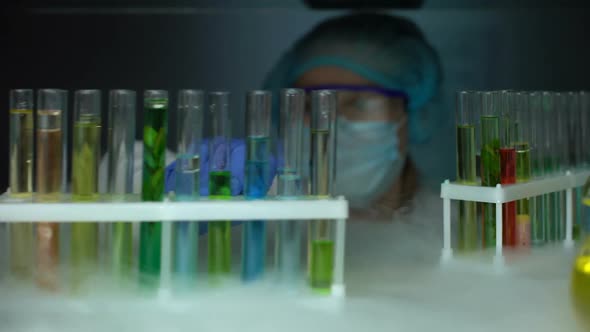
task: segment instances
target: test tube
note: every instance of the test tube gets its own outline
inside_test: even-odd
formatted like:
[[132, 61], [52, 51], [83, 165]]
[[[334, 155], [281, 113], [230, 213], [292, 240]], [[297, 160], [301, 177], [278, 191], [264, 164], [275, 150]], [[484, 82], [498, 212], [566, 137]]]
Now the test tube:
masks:
[[579, 91], [578, 96], [580, 117], [580, 129], [579, 140], [578, 144], [581, 155], [581, 167], [587, 169], [590, 165], [590, 151], [586, 151], [589, 149], [584, 149], [583, 144], [590, 140], [590, 92], [586, 91]]
[[[62, 165], [62, 146], [62, 134], [67, 118], [66, 109], [67, 91], [55, 89], [43, 89], [38, 91], [37, 110], [36, 166], [35, 179], [36, 191], [35, 200], [39, 202], [57, 202], [61, 199], [63, 170]], [[36, 233], [37, 237], [37, 282], [40, 287], [55, 291], [58, 287], [59, 241], [59, 224], [54, 222], [46, 221], [37, 223]]]
[[[270, 155], [271, 102], [272, 96], [269, 91], [249, 91], [246, 96], [246, 130], [247, 140], [245, 185], [244, 192], [246, 199], [257, 199], [264, 198], [271, 182], [269, 165]], [[261, 278], [264, 273], [266, 250], [266, 233], [264, 221], [250, 221], [244, 224], [242, 267], [242, 280], [251, 281]]]
[[[111, 90], [109, 97], [108, 175], [108, 192], [112, 201], [126, 201], [126, 195], [133, 193], [134, 142], [135, 138], [136, 108], [136, 92], [129, 90]], [[112, 270], [115, 276], [124, 277], [129, 277], [132, 271], [133, 244], [132, 229], [132, 222], [116, 221], [112, 225]]]
[[[203, 122], [204, 92], [199, 90], [182, 90], [178, 92], [177, 133], [177, 151], [175, 192], [177, 201], [193, 201], [199, 198], [200, 178], [200, 163]], [[198, 254], [198, 223], [193, 221], [182, 221], [174, 223], [173, 236], [174, 250], [173, 272], [180, 282], [186, 283], [192, 281], [196, 274]]]
[[[62, 132], [62, 172], [62, 193], [66, 193], [70, 192], [69, 183], [69, 168], [70, 164], [69, 159], [69, 134], [70, 129], [68, 124], [69, 118], [62, 117], [62, 124], [61, 128]], [[57, 89], [64, 106], [64, 110], [63, 114], [69, 114], [68, 107], [69, 107], [68, 96], [68, 92], [65, 90]]]
[[[463, 184], [472, 185], [476, 185], [477, 181], [476, 169], [475, 134], [475, 123], [478, 119], [474, 118], [476, 108], [480, 107], [481, 101], [479, 93], [472, 91], [459, 91], [456, 96], [457, 100], [456, 120], [457, 124], [457, 182]], [[458, 249], [462, 251], [469, 251], [478, 249], [477, 203], [470, 201], [459, 201], [459, 218], [458, 227], [459, 231], [458, 242]]]
[[[481, 182], [482, 186], [494, 187], [500, 182], [500, 157], [499, 153], [500, 143], [499, 105], [501, 98], [501, 92], [490, 92], [483, 92], [482, 99], [481, 132]], [[482, 206], [482, 235], [484, 247], [494, 247], [496, 240], [495, 204], [485, 203]]]
[[[544, 91], [541, 94], [542, 108], [544, 120], [544, 134], [543, 138], [544, 158], [543, 160], [545, 175], [551, 176], [556, 174], [558, 169], [556, 152], [556, 148], [561, 148], [556, 146], [555, 137], [557, 118], [556, 119], [557, 112], [556, 111], [554, 94], [552, 92]], [[554, 192], [544, 195], [545, 203], [545, 233], [547, 241], [556, 241], [559, 237], [560, 224], [562, 220], [561, 216], [560, 197], [559, 193]]]
[[[278, 152], [278, 166], [277, 171], [278, 177], [277, 194], [280, 199], [296, 199], [302, 195], [301, 179], [303, 174], [303, 123], [305, 107], [305, 92], [300, 89], [284, 89], [281, 91], [280, 104], [279, 137]], [[302, 226], [300, 221], [292, 220], [279, 221], [276, 246], [276, 262], [279, 280], [285, 282], [293, 282], [300, 273]]]
[[[74, 105], [73, 146], [72, 171], [72, 201], [77, 202], [97, 201], [98, 197], [98, 172], [101, 155], [100, 151], [101, 137], [101, 94], [99, 90], [79, 90], [75, 92]], [[87, 222], [74, 222], [71, 226], [71, 255], [72, 283], [75, 288], [92, 273], [92, 269], [96, 267], [98, 256], [98, 224]]]
[[581, 111], [579, 94], [575, 92], [567, 92], [565, 93], [567, 100], [567, 110], [569, 122], [569, 129], [568, 127], [569, 136], [570, 167], [573, 170], [581, 167], [583, 163], [583, 158], [581, 136]]
[[[516, 152], [516, 183], [528, 182], [531, 177], [531, 163], [530, 161], [531, 155], [530, 151], [531, 147], [531, 124], [532, 119], [530, 110], [528, 107], [528, 97], [526, 92], [514, 92], [510, 101], [515, 114], [514, 131], [514, 145]], [[516, 228], [515, 232], [516, 240], [516, 246], [526, 248], [530, 246], [531, 238], [531, 207], [532, 203], [530, 198], [525, 198], [517, 201], [516, 214]]]
[[[575, 217], [573, 229], [573, 237], [575, 241], [581, 238], [583, 230], [584, 218], [589, 218], [585, 215], [587, 209], [584, 202], [587, 202], [587, 186], [585, 186], [576, 188], [575, 193], [574, 205]], [[588, 142], [590, 139], [590, 92], [586, 91], [581, 91], [579, 96], [581, 121], [581, 142]], [[583, 155], [583, 168], [587, 170], [590, 166], [590, 151], [587, 149], [582, 149]]]
[[[500, 137], [500, 147], [499, 151], [500, 157], [500, 184], [512, 184], [516, 183], [516, 150], [514, 146], [514, 110], [511, 104], [512, 92], [508, 91], [502, 91], [499, 95], [499, 113], [501, 118], [500, 125], [501, 134]], [[508, 202], [502, 205], [503, 223], [503, 245], [512, 246], [516, 246], [516, 202]]]
[[[210, 199], [219, 200], [229, 200], [231, 196], [230, 146], [231, 126], [229, 112], [229, 92], [212, 92], [208, 94], [209, 110], [211, 123], [212, 137], [209, 142], [208, 155], [209, 153], [209, 195]], [[215, 221], [208, 224], [208, 272], [212, 281], [216, 281], [219, 277], [230, 273], [231, 269], [231, 226], [230, 221]]]
[[[330, 197], [333, 191], [333, 183], [335, 172], [335, 153], [336, 125], [337, 96], [334, 91], [326, 90], [317, 90], [312, 92], [311, 99], [312, 104], [311, 125], [311, 195], [322, 198]], [[313, 289], [324, 291], [329, 291], [332, 282], [333, 272], [334, 246], [332, 224], [326, 220], [315, 220], [310, 222], [310, 239], [311, 243], [310, 268], [310, 284]]]
[[[31, 198], [33, 190], [33, 159], [34, 155], [33, 110], [33, 90], [27, 89], [10, 90], [10, 107], [9, 111], [10, 117], [9, 149], [10, 159], [10, 175], [9, 184], [11, 196], [17, 198]], [[32, 274], [33, 252], [33, 226], [31, 222], [10, 224], [10, 261], [12, 274], [20, 278], [30, 278]]]
[[[544, 126], [544, 118], [542, 106], [542, 95], [538, 92], [529, 92], [527, 99], [531, 122], [531, 140], [530, 138], [532, 175], [536, 178], [543, 177], [545, 173], [544, 166], [544, 155], [545, 157], [544, 140], [545, 135]], [[545, 221], [547, 208], [544, 195], [533, 197], [530, 201], [532, 206], [531, 211], [531, 241], [532, 245], [537, 246], [544, 244], [546, 231], [545, 226]]]
[[[144, 94], [144, 114], [143, 149], [142, 201], [162, 201], [164, 197], [164, 184], [165, 154], [167, 139], [168, 105], [168, 92], [163, 90], [147, 90]], [[140, 279], [147, 287], [156, 286], [160, 274], [161, 262], [161, 239], [162, 227], [161, 222], [153, 221], [147, 221], [140, 224], [140, 250], [139, 265]]]
[[[553, 108], [552, 112], [553, 124], [552, 156], [555, 173], [562, 175], [568, 170], [567, 163], [567, 149], [563, 148], [567, 145], [567, 113], [564, 108], [564, 94], [559, 92], [550, 92], [553, 99]], [[556, 230], [556, 239], [561, 240], [565, 239], [565, 208], [566, 200], [564, 191], [554, 193], [555, 200], [554, 203], [554, 213], [557, 225]], [[581, 206], [581, 202], [576, 202], [574, 206]], [[581, 190], [576, 193], [581, 194]], [[581, 200], [581, 196], [576, 196]]]

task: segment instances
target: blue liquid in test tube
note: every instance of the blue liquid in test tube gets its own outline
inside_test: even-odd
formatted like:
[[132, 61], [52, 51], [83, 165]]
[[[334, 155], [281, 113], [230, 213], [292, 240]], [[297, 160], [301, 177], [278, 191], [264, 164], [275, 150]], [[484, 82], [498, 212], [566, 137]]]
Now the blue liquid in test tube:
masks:
[[[299, 199], [305, 193], [302, 186], [303, 165], [309, 160], [303, 157], [303, 129], [305, 105], [305, 91], [298, 89], [285, 89], [281, 91], [280, 102], [279, 136], [277, 147], [277, 198], [285, 200]], [[301, 261], [301, 255], [303, 232], [303, 222], [298, 220], [280, 220], [278, 224], [275, 253], [276, 257], [275, 263], [279, 282], [285, 284], [294, 284], [302, 276]]]
[[[247, 104], [247, 139], [245, 188], [244, 192], [246, 199], [260, 199], [265, 197], [271, 181], [269, 164], [270, 156], [270, 121], [271, 93], [267, 91], [252, 91], [247, 94], [246, 100]], [[249, 221], [244, 224], [242, 267], [242, 280], [249, 281], [260, 279], [264, 275], [266, 252], [266, 229], [264, 221]]]

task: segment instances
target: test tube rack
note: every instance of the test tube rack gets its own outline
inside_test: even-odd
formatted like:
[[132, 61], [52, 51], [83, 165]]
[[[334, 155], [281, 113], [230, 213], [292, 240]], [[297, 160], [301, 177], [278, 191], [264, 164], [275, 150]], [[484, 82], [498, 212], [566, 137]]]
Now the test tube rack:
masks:
[[442, 183], [440, 196], [443, 200], [443, 246], [441, 258], [441, 263], [449, 263], [453, 258], [453, 253], [451, 237], [451, 200], [469, 201], [495, 204], [496, 214], [496, 243], [494, 259], [494, 265], [500, 269], [504, 267], [505, 263], [503, 252], [503, 237], [502, 204], [526, 198], [530, 198], [550, 193], [564, 191], [566, 192], [565, 237], [564, 248], [574, 248], [573, 231], [573, 189], [584, 185], [590, 174], [590, 170], [567, 171], [563, 174], [545, 177], [518, 184], [504, 185], [497, 184], [496, 187], [487, 187], [454, 183], [446, 180]]
[[229, 200], [212, 200], [204, 199], [192, 202], [175, 202], [168, 200], [161, 202], [102, 202], [82, 203], [76, 202], [40, 203], [10, 198], [5, 192], [0, 198], [0, 221], [10, 223], [44, 221], [49, 220], [53, 222], [95, 222], [104, 223], [118, 220], [135, 221], [139, 222], [153, 220], [162, 221], [162, 240], [160, 286], [160, 296], [169, 296], [171, 283], [171, 258], [172, 222], [182, 220], [209, 222], [230, 220], [248, 222], [252, 220], [265, 220], [271, 222], [278, 222], [282, 220], [293, 220], [304, 221], [320, 219], [335, 222], [335, 249], [331, 297], [341, 298], [345, 296], [344, 271], [344, 260], [346, 221], [348, 217], [348, 203], [344, 197], [326, 198], [302, 198], [294, 200], [271, 198], [256, 200], [246, 200], [242, 198], [233, 198]]

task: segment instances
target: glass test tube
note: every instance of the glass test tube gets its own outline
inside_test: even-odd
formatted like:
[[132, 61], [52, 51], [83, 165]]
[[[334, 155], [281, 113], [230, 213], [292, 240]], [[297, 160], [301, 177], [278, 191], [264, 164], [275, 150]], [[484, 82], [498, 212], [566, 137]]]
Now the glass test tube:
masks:
[[[576, 188], [576, 195], [574, 201], [574, 207], [575, 215], [573, 233], [573, 237], [576, 241], [584, 236], [588, 235], [586, 221], [590, 216], [588, 213], [588, 208], [585, 203], [587, 199], [588, 188], [586, 185], [580, 188]], [[579, 96], [581, 119], [581, 142], [587, 142], [590, 138], [590, 92], [586, 91], [581, 91]], [[587, 170], [590, 166], [590, 151], [587, 149], [582, 149], [583, 153], [583, 167]], [[590, 185], [590, 181], [586, 184]]]
[[[165, 153], [167, 141], [168, 101], [168, 92], [163, 90], [147, 90], [144, 94], [144, 114], [143, 149], [142, 201], [162, 201], [164, 197], [164, 189]], [[153, 221], [141, 222], [140, 229], [140, 250], [139, 265], [140, 279], [145, 286], [158, 286], [161, 264], [161, 237], [162, 227], [161, 222]]]
[[[67, 92], [63, 90], [51, 89], [38, 90], [37, 104], [36, 173], [35, 179], [36, 191], [35, 200], [39, 202], [57, 202], [61, 199], [63, 170], [62, 166], [63, 158], [62, 132], [67, 120], [66, 108]], [[55, 291], [58, 287], [59, 241], [59, 224], [52, 222], [38, 222], [36, 231], [37, 239], [37, 255], [36, 259], [37, 265], [37, 282], [40, 287]]]
[[[301, 181], [303, 170], [303, 123], [305, 107], [305, 92], [300, 89], [283, 89], [280, 95], [280, 110], [278, 156], [278, 188], [277, 192], [280, 199], [296, 199], [303, 194]], [[300, 221], [292, 220], [279, 221], [276, 246], [276, 262], [279, 280], [287, 282], [295, 281], [300, 272], [300, 256], [302, 233], [302, 225]]]
[[[327, 90], [312, 91], [311, 138], [311, 195], [318, 197], [330, 197], [333, 189], [335, 162], [335, 138], [337, 134], [335, 125], [337, 104], [337, 96], [335, 92]], [[312, 288], [324, 291], [330, 289], [332, 281], [333, 271], [334, 247], [332, 224], [326, 220], [315, 220], [310, 222], [310, 240], [311, 244], [310, 267], [310, 283]]]
[[[204, 92], [199, 90], [181, 90], [178, 94], [177, 127], [177, 151], [175, 192], [177, 201], [194, 201], [200, 197], [200, 162], [204, 113]], [[173, 274], [184, 284], [194, 280], [197, 270], [198, 248], [198, 223], [193, 221], [174, 222], [173, 235]]]
[[[572, 92], [564, 93], [565, 99], [563, 107], [569, 121], [568, 131], [569, 135], [568, 144], [563, 146], [569, 146], [569, 151], [571, 155], [571, 163], [569, 169], [574, 170], [586, 167], [585, 160], [585, 154], [582, 145], [584, 141], [584, 134], [585, 129], [584, 120], [585, 117], [582, 106], [584, 93]], [[581, 202], [582, 192], [582, 188], [579, 187], [574, 190], [575, 203], [573, 207], [576, 215], [580, 215], [582, 208]]]
[[570, 162], [570, 168], [573, 170], [582, 166], [583, 162], [583, 158], [581, 136], [581, 118], [579, 94], [576, 92], [568, 92], [565, 93], [567, 101], [567, 110], [569, 122], [569, 140]]
[[[10, 90], [10, 106], [9, 145], [10, 165], [9, 177], [10, 196], [17, 198], [32, 198], [33, 188], [34, 129], [33, 124], [33, 90], [27, 89]], [[28, 222], [10, 224], [10, 264], [12, 273], [19, 278], [30, 278], [32, 274], [33, 254], [33, 223]]]
[[[551, 154], [553, 159], [553, 166], [555, 173], [562, 175], [568, 170], [567, 163], [567, 149], [563, 148], [567, 145], [567, 113], [564, 109], [564, 97], [563, 93], [557, 92], [551, 92], [553, 110], [552, 111], [553, 127], [552, 132], [553, 134]], [[554, 193], [554, 213], [556, 220], [556, 239], [561, 240], [565, 239], [565, 211], [565, 192], [562, 191]], [[577, 203], [574, 205], [581, 207], [581, 188], [577, 193]]]
[[579, 229], [580, 234], [579, 238], [584, 239], [590, 237], [590, 177], [588, 177], [582, 189], [582, 213], [580, 223], [579, 221], [580, 227], [580, 231]]
[[[538, 92], [529, 92], [527, 99], [531, 122], [530, 133], [531, 160], [532, 174], [535, 178], [543, 177], [545, 173], [544, 166], [544, 155], [545, 157], [544, 140], [545, 135], [544, 126], [544, 118], [542, 106], [542, 95]], [[546, 208], [545, 195], [530, 198], [531, 206], [531, 243], [536, 246], [541, 245], [545, 243], [545, 228]]]
[[[72, 201], [77, 202], [97, 201], [98, 197], [98, 172], [101, 155], [100, 151], [101, 137], [101, 94], [99, 90], [79, 90], [75, 92], [74, 105], [73, 147], [72, 170]], [[74, 222], [71, 226], [71, 254], [72, 283], [75, 288], [94, 271], [98, 260], [98, 224], [94, 222]]]
[[[500, 144], [499, 113], [500, 92], [484, 92], [482, 96], [481, 133], [481, 180], [482, 186], [488, 186], [493, 187], [500, 182], [500, 156], [499, 152]], [[491, 247], [495, 246], [496, 238], [495, 204], [485, 203], [482, 206], [482, 239], [484, 247]]]
[[[476, 108], [480, 107], [481, 99], [479, 93], [471, 91], [462, 91], [457, 93], [457, 104], [456, 117], [457, 127], [456, 131], [457, 147], [457, 182], [462, 184], [477, 185], [475, 143], [475, 123], [478, 119], [474, 118]], [[458, 240], [458, 249], [462, 251], [470, 251], [478, 248], [477, 202], [469, 201], [459, 201], [459, 218], [458, 227], [459, 231]]]
[[587, 169], [590, 165], [590, 152], [583, 148], [585, 147], [582, 145], [590, 139], [590, 92], [586, 91], [580, 91], [578, 94], [580, 126], [579, 140], [578, 144], [581, 155], [581, 167], [585, 168]]
[[[247, 137], [246, 156], [246, 169], [244, 194], [247, 199], [257, 199], [264, 198], [271, 182], [269, 165], [270, 155], [271, 103], [272, 96], [270, 91], [249, 91], [246, 96], [246, 133]], [[247, 281], [258, 279], [264, 274], [266, 252], [266, 233], [264, 221], [251, 221], [244, 224], [242, 266], [242, 280]]]
[[[557, 160], [555, 153], [556, 144], [555, 143], [556, 117], [555, 99], [553, 92], [543, 91], [541, 94], [541, 103], [544, 120], [544, 132], [543, 141], [544, 157], [543, 162], [545, 175], [550, 176], [556, 174], [558, 169]], [[543, 196], [545, 200], [545, 205], [546, 209], [544, 210], [545, 234], [547, 241], [556, 241], [559, 236], [558, 232], [560, 223], [562, 219], [560, 216], [561, 211], [559, 201], [559, 193], [550, 193]]]
[[[565, 92], [563, 95], [565, 100], [563, 104], [568, 120], [568, 145], [565, 145], [569, 151], [569, 169], [573, 171], [584, 167], [584, 161], [582, 143], [582, 126], [581, 97], [579, 93], [575, 92]], [[582, 199], [582, 189], [577, 187], [574, 191], [574, 205], [573, 207], [576, 214], [580, 213], [581, 207], [579, 203]]]
[[[230, 200], [231, 196], [230, 146], [231, 126], [229, 112], [229, 92], [212, 92], [208, 94], [209, 109], [211, 122], [210, 127], [212, 131], [212, 138], [209, 142], [208, 155], [209, 153], [209, 195], [210, 199]], [[229, 274], [231, 270], [231, 225], [230, 221], [216, 221], [208, 223], [208, 271], [211, 281], [216, 281], [219, 276]]]
[[[521, 183], [529, 181], [531, 177], [531, 164], [530, 160], [532, 116], [528, 105], [528, 95], [524, 92], [515, 92], [510, 100], [511, 106], [514, 110], [515, 121], [514, 124], [514, 145], [516, 152], [516, 182]], [[524, 248], [529, 247], [531, 240], [531, 207], [532, 203], [530, 198], [525, 198], [517, 201], [516, 214], [516, 246]]]
[[[500, 137], [500, 147], [499, 151], [500, 157], [500, 184], [512, 184], [516, 183], [516, 150], [514, 146], [514, 110], [512, 107], [512, 92], [508, 91], [502, 91], [499, 95], [499, 113], [501, 118], [500, 125], [501, 134]], [[508, 202], [502, 205], [503, 223], [503, 244], [507, 246], [516, 246], [516, 202]]]
[[[136, 91], [124, 90], [111, 90], [109, 97], [108, 165], [108, 192], [112, 201], [126, 201], [126, 195], [133, 192], [134, 147], [136, 116]], [[112, 254], [111, 261], [112, 271], [115, 276], [126, 278], [131, 277], [133, 256], [133, 245], [132, 222], [116, 221], [112, 225]]]

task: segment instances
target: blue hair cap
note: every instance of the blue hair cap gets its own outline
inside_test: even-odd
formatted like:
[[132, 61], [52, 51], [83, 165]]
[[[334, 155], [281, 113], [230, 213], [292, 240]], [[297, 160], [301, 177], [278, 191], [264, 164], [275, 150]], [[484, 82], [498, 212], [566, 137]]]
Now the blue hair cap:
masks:
[[[321, 23], [295, 43], [293, 47], [285, 53], [270, 73], [265, 82], [265, 88], [277, 92], [281, 89], [291, 87], [306, 72], [314, 68], [326, 66], [334, 66], [343, 68], [362, 76], [376, 85], [387, 89], [403, 91], [408, 97], [407, 105], [409, 113], [410, 138], [413, 143], [425, 142], [431, 136], [432, 130], [443, 114], [424, 114], [430, 110], [425, 105], [437, 94], [442, 78], [442, 72], [438, 56], [414, 23], [406, 19], [389, 15], [364, 13], [343, 16], [330, 19]], [[427, 118], [430, 123], [424, 123]]]

